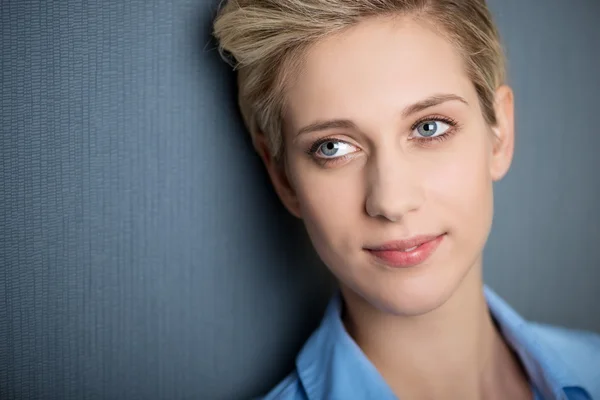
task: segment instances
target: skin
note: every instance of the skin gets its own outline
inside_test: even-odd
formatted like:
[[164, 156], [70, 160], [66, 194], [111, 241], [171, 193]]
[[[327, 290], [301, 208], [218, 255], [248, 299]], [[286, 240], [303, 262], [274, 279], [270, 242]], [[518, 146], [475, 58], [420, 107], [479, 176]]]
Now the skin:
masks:
[[[467, 75], [460, 55], [450, 42], [423, 23], [408, 17], [368, 19], [341, 33], [324, 39], [309, 48], [297, 78], [286, 92], [284, 130], [285, 156], [283, 166], [273, 160], [264, 137], [259, 134], [257, 149], [266, 166], [277, 193], [288, 210], [303, 221], [317, 252], [339, 282], [345, 305], [343, 318], [347, 330], [398, 397], [414, 399], [452, 398], [475, 399], [531, 399], [528, 380], [518, 360], [495, 327], [483, 296], [482, 254], [493, 220], [493, 182], [504, 177], [512, 161], [514, 140], [512, 90], [505, 85], [498, 88], [494, 97], [498, 124], [489, 127], [483, 116], [475, 89]], [[408, 268], [391, 268], [378, 261], [364, 248], [423, 234], [445, 235], [437, 249], [423, 264]], [[413, 126], [422, 121], [432, 121], [445, 140], [420, 141], [423, 131]], [[314, 154], [306, 153], [316, 141], [327, 137], [338, 153], [325, 155], [323, 146]], [[444, 101], [410, 112], [410, 106], [433, 97]], [[308, 128], [333, 119], [346, 122], [306, 132]], [[435, 121], [440, 117], [452, 120], [457, 126]]]

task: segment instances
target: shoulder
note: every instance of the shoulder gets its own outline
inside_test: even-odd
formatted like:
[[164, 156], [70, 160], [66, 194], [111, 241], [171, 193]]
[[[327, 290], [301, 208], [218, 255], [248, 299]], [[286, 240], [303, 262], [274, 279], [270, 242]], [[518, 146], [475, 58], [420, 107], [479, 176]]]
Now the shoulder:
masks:
[[307, 397], [296, 371], [294, 371], [284, 379], [276, 386], [269, 392], [263, 397], [259, 398], [262, 400], [306, 400]]
[[530, 327], [535, 331], [538, 338], [543, 344], [556, 353], [556, 355], [567, 367], [571, 371], [584, 383], [586, 389], [590, 391], [593, 396], [600, 396], [600, 335], [590, 332], [537, 323], [529, 323]]

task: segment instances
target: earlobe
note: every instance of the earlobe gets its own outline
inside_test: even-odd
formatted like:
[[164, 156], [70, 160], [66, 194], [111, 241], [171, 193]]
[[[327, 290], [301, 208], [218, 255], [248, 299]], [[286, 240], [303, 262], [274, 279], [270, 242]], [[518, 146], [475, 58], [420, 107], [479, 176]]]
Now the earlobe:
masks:
[[261, 158], [266, 168], [276, 193], [288, 211], [297, 218], [301, 218], [299, 203], [293, 187], [288, 178], [284, 165], [274, 158], [267, 140], [264, 134], [260, 133], [255, 137], [254, 143], [256, 150]]
[[490, 165], [490, 172], [492, 180], [497, 181], [503, 178], [509, 170], [512, 160], [514, 152], [514, 96], [511, 88], [503, 84], [496, 90], [494, 107], [496, 115], [497, 123], [493, 128], [494, 136], [492, 151], [492, 159]]

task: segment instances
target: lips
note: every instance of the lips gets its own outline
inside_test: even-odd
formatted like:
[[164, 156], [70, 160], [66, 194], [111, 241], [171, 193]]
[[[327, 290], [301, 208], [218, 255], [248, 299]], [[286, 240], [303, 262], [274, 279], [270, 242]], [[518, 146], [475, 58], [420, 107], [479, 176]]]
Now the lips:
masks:
[[445, 234], [439, 235], [427, 235], [417, 236], [403, 240], [390, 242], [381, 245], [365, 248], [366, 251], [379, 262], [391, 267], [400, 268], [413, 267], [422, 263], [430, 257], [435, 251], [445, 236]]

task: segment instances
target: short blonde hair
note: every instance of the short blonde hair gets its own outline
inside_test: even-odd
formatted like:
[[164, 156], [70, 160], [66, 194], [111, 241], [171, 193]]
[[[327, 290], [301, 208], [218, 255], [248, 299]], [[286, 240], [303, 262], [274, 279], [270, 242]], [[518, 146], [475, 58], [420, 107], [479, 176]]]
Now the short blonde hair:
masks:
[[494, 108], [494, 96], [496, 88], [505, 82], [505, 62], [499, 35], [486, 4], [485, 0], [230, 0], [222, 3], [214, 24], [214, 34], [218, 41], [221, 54], [225, 59], [231, 62], [238, 72], [238, 98], [242, 116], [254, 142], [258, 134], [264, 134], [274, 157], [279, 160], [283, 153], [283, 133], [284, 88], [301, 64], [304, 51], [311, 45], [327, 36], [351, 27], [366, 18], [404, 15], [411, 16], [429, 24], [456, 46], [464, 60], [467, 74], [475, 87], [486, 122], [492, 126], [496, 124]]

